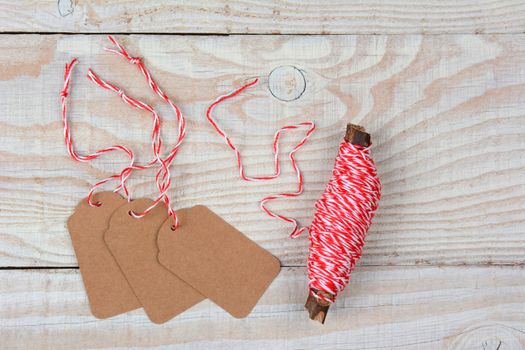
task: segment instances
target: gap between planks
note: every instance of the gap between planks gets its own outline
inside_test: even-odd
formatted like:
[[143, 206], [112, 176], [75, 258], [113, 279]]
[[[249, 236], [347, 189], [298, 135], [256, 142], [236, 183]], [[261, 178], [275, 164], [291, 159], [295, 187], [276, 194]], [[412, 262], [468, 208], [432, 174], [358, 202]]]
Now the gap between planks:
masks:
[[51, 32], [45, 32], [37, 31], [33, 32], [13, 31], [0, 31], [0, 36], [5, 35], [18, 35], [22, 36], [35, 35], [49, 36], [53, 35], [76, 36], [74, 35], [97, 36], [109, 35], [120, 36], [180, 36], [178, 37], [191, 36], [222, 37], [249, 36], [286, 37], [332, 37], [355, 36], [436, 36], [450, 37], [468, 35], [471, 36], [485, 36], [489, 35], [494, 36], [523, 35], [525, 31], [518, 33], [495, 32], [487, 34], [485, 33], [470, 33], [466, 32], [444, 33], [414, 33], [410, 34], [404, 33], [384, 33], [380, 32], [374, 33], [361, 34], [357, 32], [341, 33], [295, 33], [291, 34], [285, 33], [279, 34], [257, 33], [240, 33], [200, 32], [169, 33], [147, 32], [63, 32], [59, 31]]
[[[514, 268], [518, 268], [525, 267], [525, 262], [509, 263], [503, 263], [500, 262], [496, 263], [454, 263], [446, 264], [442, 263], [418, 264], [358, 264], [356, 268], [389, 268], [393, 267], [408, 268], [426, 267], [447, 268], [456, 268], [460, 267], [471, 268], [496, 267], [503, 268], [507, 267]], [[0, 266], [0, 271], [19, 270], [78, 270], [80, 266]], [[305, 268], [307, 265], [285, 265], [281, 264], [281, 268]]]

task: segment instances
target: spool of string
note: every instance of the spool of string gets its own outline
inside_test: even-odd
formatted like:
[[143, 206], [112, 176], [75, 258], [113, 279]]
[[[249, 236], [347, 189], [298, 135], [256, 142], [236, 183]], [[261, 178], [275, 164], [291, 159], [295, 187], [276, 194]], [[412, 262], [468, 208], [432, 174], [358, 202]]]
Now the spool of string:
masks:
[[345, 139], [340, 146], [339, 153], [336, 158], [332, 176], [327, 185], [324, 192], [315, 205], [317, 211], [309, 228], [310, 253], [308, 259], [309, 295], [305, 306], [310, 314], [310, 318], [324, 323], [325, 318], [329, 307], [348, 283], [350, 275], [361, 255], [366, 235], [377, 207], [380, 197], [381, 185], [374, 162], [370, 155], [369, 150], [371, 145], [370, 136], [363, 128], [352, 124], [348, 124]]

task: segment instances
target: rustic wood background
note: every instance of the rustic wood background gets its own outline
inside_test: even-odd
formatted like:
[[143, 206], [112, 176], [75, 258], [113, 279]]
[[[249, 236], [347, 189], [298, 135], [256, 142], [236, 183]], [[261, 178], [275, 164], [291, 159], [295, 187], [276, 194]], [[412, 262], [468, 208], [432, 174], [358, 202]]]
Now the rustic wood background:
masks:
[[[517, 1], [327, 1], [181, 1], [151, 0], [123, 2], [75, 0], [0, 1], [0, 348], [5, 349], [141, 348], [222, 349], [521, 349], [525, 347], [525, 1]], [[85, 196], [91, 184], [124, 164], [107, 158], [86, 165], [72, 162], [63, 144], [58, 100], [64, 64], [75, 55], [81, 61], [74, 74], [70, 106], [73, 131], [79, 150], [88, 151], [119, 142], [132, 147], [143, 161], [149, 157], [150, 116], [127, 107], [117, 97], [99, 89], [84, 77], [88, 67], [165, 112], [164, 136], [168, 141], [177, 131], [173, 117], [147, 87], [133, 66], [104, 50], [106, 33], [115, 33], [133, 54], [142, 56], [161, 86], [179, 102], [188, 119], [188, 137], [173, 167], [172, 196], [180, 207], [204, 203], [281, 259], [283, 270], [248, 319], [236, 320], [207, 300], [162, 326], [151, 324], [141, 310], [102, 321], [91, 316], [65, 223], [75, 204]], [[273, 203], [272, 208], [298, 218], [304, 226], [312, 219], [313, 205], [328, 178], [347, 122], [363, 124], [373, 136], [373, 152], [384, 187], [380, 208], [368, 237], [364, 255], [348, 287], [331, 310], [324, 326], [309, 320], [305, 312], [307, 237], [288, 239], [289, 226], [268, 217], [258, 209], [258, 200], [267, 194], [294, 188], [294, 177], [289, 163], [285, 162], [283, 177], [272, 183], [248, 184], [239, 180], [231, 152], [205, 121], [204, 110], [211, 100], [256, 76], [262, 83], [217, 110], [218, 118], [244, 153], [248, 174], [271, 172], [271, 139], [275, 130], [284, 124], [314, 119], [319, 128], [297, 157], [305, 176], [305, 195]], [[134, 174], [130, 186], [136, 196], [153, 196], [152, 171]], [[288, 136], [283, 151], [289, 150], [296, 137]]]

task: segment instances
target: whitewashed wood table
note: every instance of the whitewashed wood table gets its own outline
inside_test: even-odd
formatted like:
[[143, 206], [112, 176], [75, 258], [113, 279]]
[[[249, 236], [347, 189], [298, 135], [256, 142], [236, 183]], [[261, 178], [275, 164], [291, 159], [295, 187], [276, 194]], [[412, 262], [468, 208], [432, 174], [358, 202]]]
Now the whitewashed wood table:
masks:
[[[0, 348], [5, 349], [141, 348], [228, 349], [523, 349], [525, 343], [525, 1], [409, 1], [361, 2], [209, 1], [205, 2], [154, 0], [138, 2], [26, 1], [0, 1]], [[118, 142], [134, 148], [142, 161], [149, 157], [149, 116], [123, 105], [117, 97], [97, 88], [84, 77], [88, 66], [133, 94], [168, 112], [148, 89], [134, 67], [102, 49], [107, 43], [104, 33], [115, 33], [134, 55], [142, 56], [165, 91], [175, 98], [188, 118], [188, 137], [174, 165], [172, 195], [178, 207], [205, 203], [280, 259], [283, 271], [249, 317], [237, 321], [207, 300], [162, 326], [152, 324], [140, 310], [102, 321], [91, 316], [65, 223], [76, 202], [85, 196], [90, 184], [117, 169], [114, 160], [105, 159], [81, 165], [70, 160], [63, 144], [58, 95], [65, 63], [74, 56], [79, 58], [71, 93], [71, 122], [79, 150], [87, 151]], [[272, 183], [248, 184], [239, 180], [232, 154], [205, 121], [204, 110], [211, 100], [256, 76], [262, 83], [217, 110], [221, 122], [244, 153], [248, 173], [259, 174], [271, 171], [271, 137], [280, 125], [312, 119], [319, 128], [297, 157], [305, 176], [305, 194], [300, 198], [274, 202], [273, 209], [297, 217], [304, 226], [312, 219], [313, 205], [328, 179], [347, 122], [362, 123], [373, 136], [373, 152], [384, 187], [383, 197], [361, 261], [348, 287], [330, 311], [325, 326], [309, 320], [305, 311], [307, 237], [288, 239], [289, 227], [268, 217], [257, 208], [263, 195], [294, 188], [294, 177], [290, 164], [285, 162], [283, 178]], [[151, 172], [141, 172], [131, 178], [131, 189], [136, 196], [155, 196]], [[167, 116], [163, 133], [168, 140], [176, 134], [175, 118]], [[284, 151], [291, 147], [294, 137], [286, 137]]]

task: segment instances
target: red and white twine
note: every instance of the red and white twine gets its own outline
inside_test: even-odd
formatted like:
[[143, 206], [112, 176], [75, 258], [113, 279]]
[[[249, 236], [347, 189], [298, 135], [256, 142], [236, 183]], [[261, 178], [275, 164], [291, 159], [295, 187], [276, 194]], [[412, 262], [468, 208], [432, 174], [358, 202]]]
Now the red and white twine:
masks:
[[[72, 69], [77, 62], [75, 57], [71, 62], [66, 64], [64, 75], [64, 85], [63, 89], [60, 93], [61, 101], [61, 110], [65, 144], [66, 144], [67, 150], [72, 159], [81, 162], [87, 162], [97, 158], [103, 154], [115, 151], [123, 151], [129, 158], [131, 167], [134, 163], [134, 153], [128, 148], [121, 145], [116, 145], [102, 149], [87, 155], [80, 155], [76, 152], [72, 138], [67, 116], [67, 101], [71, 79]], [[127, 178], [125, 173], [113, 175], [94, 184], [89, 192], [87, 199], [88, 203], [93, 206], [99, 206], [101, 203], [92, 203], [92, 196], [96, 188], [113, 179], [120, 178], [120, 184], [118, 188], [122, 188], [129, 199], [129, 193], [125, 184]]]
[[[143, 213], [131, 213], [136, 217], [142, 217], [146, 215], [163, 199], [168, 209], [168, 213], [174, 220], [174, 229], [179, 223], [175, 212], [172, 208], [167, 192], [171, 184], [171, 178], [169, 168], [173, 161], [185, 137], [186, 131], [186, 121], [180, 109], [162, 90], [153, 78], [140, 57], [134, 57], [129, 54], [122, 45], [119, 44], [111, 35], [107, 38], [115, 45], [117, 49], [113, 49], [105, 48], [106, 51], [114, 53], [123, 57], [130, 63], [135, 64], [146, 80], [149, 86], [162, 100], [168, 104], [176, 116], [178, 124], [178, 134], [176, 142], [166, 157], [161, 161], [163, 165], [156, 174], [156, 178], [157, 184], [160, 194], [150, 207], [146, 209]], [[162, 141], [159, 133], [159, 149]]]
[[352, 271], [361, 254], [366, 235], [377, 207], [380, 198], [381, 184], [373, 161], [369, 153], [369, 147], [364, 147], [345, 141], [340, 146], [339, 153], [335, 161], [332, 177], [328, 183], [322, 196], [315, 204], [317, 211], [309, 228], [310, 254], [308, 260], [308, 269], [310, 293], [317, 298], [329, 302], [333, 302], [339, 293], [344, 289], [348, 282]]
[[64, 88], [61, 93], [62, 115], [66, 145], [69, 153], [74, 160], [81, 161], [89, 161], [104, 153], [116, 150], [122, 150], [130, 156], [130, 165], [123, 169], [120, 175], [114, 175], [95, 184], [90, 191], [88, 198], [89, 205], [98, 205], [91, 202], [91, 196], [96, 188], [111, 179], [120, 178], [120, 184], [115, 190], [123, 189], [129, 200], [129, 194], [125, 184], [132, 171], [136, 169], [145, 169], [157, 164], [161, 165], [156, 175], [156, 181], [159, 194], [150, 207], [146, 208], [142, 213], [131, 213], [135, 218], [140, 218], [146, 215], [163, 200], [168, 208], [168, 213], [174, 220], [174, 227], [178, 226], [178, 221], [175, 213], [172, 208], [167, 192], [171, 184], [170, 167], [181, 145], [186, 133], [185, 120], [179, 108], [159, 87], [140, 58], [130, 56], [122, 45], [117, 42], [113, 37], [109, 35], [109, 39], [118, 49], [105, 49], [124, 57], [131, 63], [136, 65], [146, 80], [150, 88], [165, 102], [170, 106], [176, 116], [178, 123], [178, 137], [173, 147], [165, 158], [161, 157], [162, 138], [160, 133], [161, 125], [161, 118], [154, 108], [150, 105], [128, 95], [116, 85], [106, 81], [89, 69], [88, 78], [102, 88], [114, 92], [127, 104], [133, 107], [150, 112], [153, 116], [152, 145], [154, 159], [148, 163], [143, 165], [134, 164], [133, 152], [126, 147], [118, 145], [107, 148], [87, 156], [79, 156], [74, 150], [67, 118], [67, 99], [71, 76], [71, 70], [77, 60], [73, 59], [71, 63], [67, 64], [64, 79]]
[[234, 151], [239, 172], [240, 177], [245, 181], [251, 182], [256, 181], [268, 181], [279, 177], [280, 173], [279, 146], [279, 140], [281, 133], [298, 128], [307, 127], [307, 131], [303, 138], [296, 144], [288, 156], [296, 174], [298, 185], [297, 190], [294, 192], [267, 196], [261, 200], [260, 206], [269, 216], [283, 220], [289, 223], [293, 224], [294, 228], [290, 236], [295, 237], [301, 234], [306, 228], [300, 228], [296, 220], [276, 213], [270, 210], [266, 205], [269, 201], [284, 197], [295, 197], [300, 195], [303, 191], [303, 177], [295, 159], [295, 153], [304, 145], [315, 129], [315, 124], [310, 121], [300, 123], [296, 125], [288, 125], [281, 128], [274, 134], [273, 146], [274, 160], [274, 174], [263, 176], [250, 176], [246, 175], [239, 150], [233, 143], [224, 130], [222, 130], [212, 116], [213, 109], [222, 102], [236, 96], [246, 89], [258, 83], [258, 78], [254, 80], [227, 94], [220, 96], [207, 108], [206, 117], [209, 122], [214, 128], [224, 139], [228, 146]]

